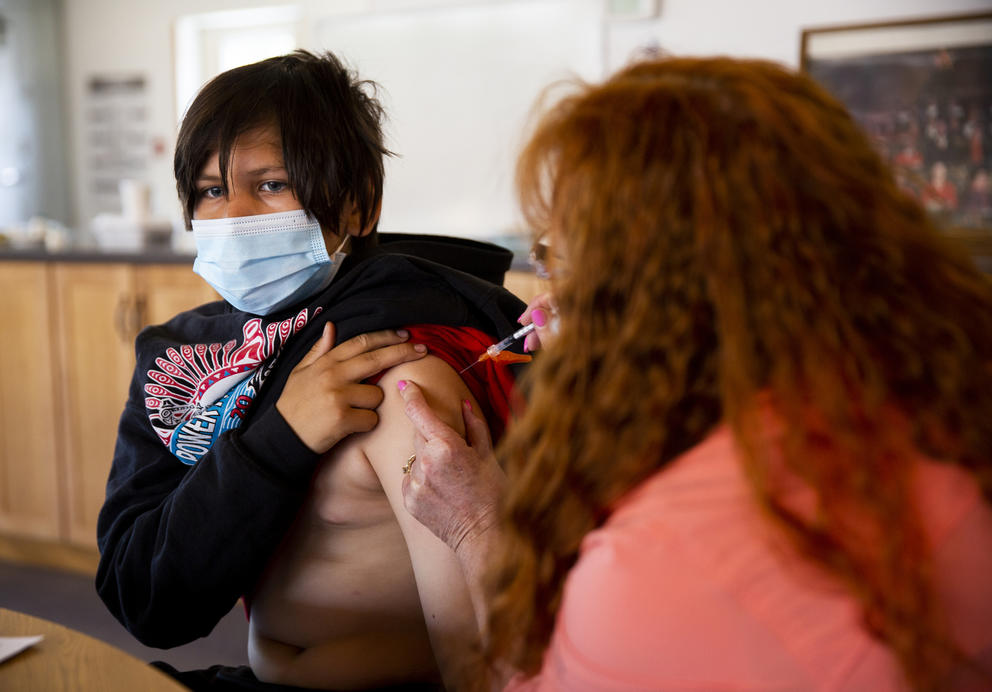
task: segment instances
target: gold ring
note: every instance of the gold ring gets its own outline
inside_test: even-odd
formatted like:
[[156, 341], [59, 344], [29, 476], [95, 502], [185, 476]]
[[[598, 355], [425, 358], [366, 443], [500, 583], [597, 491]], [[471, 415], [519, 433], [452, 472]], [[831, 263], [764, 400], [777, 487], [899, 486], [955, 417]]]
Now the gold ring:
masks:
[[405, 465], [403, 466], [402, 471], [404, 475], [409, 474], [411, 470], [413, 464], [416, 460], [416, 454], [414, 453], [408, 458]]

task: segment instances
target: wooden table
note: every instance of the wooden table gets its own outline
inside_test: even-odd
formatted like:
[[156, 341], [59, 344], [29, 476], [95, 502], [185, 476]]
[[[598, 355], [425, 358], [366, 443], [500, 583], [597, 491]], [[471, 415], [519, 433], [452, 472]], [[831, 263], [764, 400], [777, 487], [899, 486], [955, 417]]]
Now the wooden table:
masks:
[[188, 692], [186, 687], [144, 662], [106, 643], [58, 624], [11, 610], [0, 608], [0, 636], [19, 636], [45, 635], [40, 642], [0, 664], [0, 690], [16, 692]]

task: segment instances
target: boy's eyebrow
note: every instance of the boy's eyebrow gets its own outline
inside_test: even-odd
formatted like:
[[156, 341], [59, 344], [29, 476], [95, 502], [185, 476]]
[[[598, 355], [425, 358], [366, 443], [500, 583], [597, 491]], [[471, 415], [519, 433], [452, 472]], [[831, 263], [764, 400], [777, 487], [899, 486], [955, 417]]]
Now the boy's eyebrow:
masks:
[[[259, 176], [275, 172], [285, 172], [285, 166], [264, 166], [262, 167], [244, 172], [250, 176]], [[220, 182], [221, 178], [219, 174], [215, 175], [211, 174], [201, 174], [197, 179], [197, 183]]]
[[263, 175], [271, 172], [278, 171], [284, 171], [286, 170], [284, 165], [277, 166], [264, 166], [253, 170], [247, 171], [247, 174], [252, 176]]

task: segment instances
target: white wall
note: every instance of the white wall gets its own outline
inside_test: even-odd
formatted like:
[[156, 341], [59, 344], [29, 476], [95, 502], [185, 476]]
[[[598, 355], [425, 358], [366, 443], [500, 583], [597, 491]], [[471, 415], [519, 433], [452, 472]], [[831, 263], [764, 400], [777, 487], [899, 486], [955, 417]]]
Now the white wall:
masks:
[[[65, 81], [67, 96], [75, 224], [85, 225], [92, 214], [86, 199], [84, 149], [79, 135], [84, 123], [83, 110], [86, 78], [95, 74], [144, 73], [147, 79], [150, 135], [163, 139], [166, 150], [153, 158], [148, 176], [153, 188], [152, 209], [157, 214], [178, 217], [170, 163], [176, 132], [172, 32], [176, 18], [192, 13], [250, 7], [289, 4], [289, 0], [143, 0], [135, 3], [116, 0], [65, 0]], [[768, 58], [792, 66], [798, 66], [800, 33], [804, 27], [875, 21], [992, 9], [991, 0], [760, 0], [661, 0], [659, 17], [633, 24], [609, 24], [604, 35], [613, 45], [589, 45], [590, 54], [611, 67], [621, 60], [627, 46], [655, 38], [662, 49], [675, 54], [719, 54]], [[364, 13], [394, 13], [448, 5], [454, 8], [486, 4], [486, 0], [300, 0], [309, 27], [307, 37], [316, 35], [315, 26], [329, 15], [355, 16]], [[454, 188], [459, 172], [439, 161], [419, 156], [403, 160], [426, 191]], [[424, 209], [404, 209], [403, 205], [389, 207], [389, 225], [399, 230], [422, 230]], [[503, 84], [496, 76], [477, 75], [486, 84]], [[587, 12], [589, 0], [575, 0], [578, 11]], [[397, 45], [396, 60], [404, 60], [404, 46]], [[444, 114], [450, 104], [437, 103], [437, 111]], [[376, 80], [376, 74], [364, 71], [363, 75]], [[488, 0], [490, 4], [515, 0]], [[394, 143], [401, 151], [406, 144]]]
[[576, 77], [597, 81], [603, 74], [601, 4], [599, 0], [528, 0], [524, 2], [487, 3], [346, 17], [334, 16], [314, 24], [313, 44], [332, 50], [382, 86], [380, 98], [389, 116], [385, 130], [387, 147], [398, 155], [388, 159], [380, 230], [485, 237], [502, 236], [518, 225], [512, 177], [516, 153], [534, 104], [549, 83]]

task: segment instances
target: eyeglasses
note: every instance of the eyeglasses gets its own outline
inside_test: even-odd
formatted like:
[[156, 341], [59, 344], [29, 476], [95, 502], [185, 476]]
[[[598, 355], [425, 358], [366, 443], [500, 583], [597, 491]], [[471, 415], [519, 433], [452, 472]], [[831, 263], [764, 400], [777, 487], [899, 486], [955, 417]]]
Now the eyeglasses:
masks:
[[567, 264], [561, 254], [553, 252], [550, 244], [547, 239], [541, 238], [532, 245], [528, 258], [529, 264], [533, 267], [538, 278], [545, 280], [563, 277], [566, 272]]
[[550, 252], [550, 248], [546, 241], [542, 239], [535, 242], [532, 246], [529, 253], [528, 260], [529, 264], [533, 267], [538, 278], [543, 280], [547, 280], [551, 278], [551, 274], [547, 266], [547, 262]]

